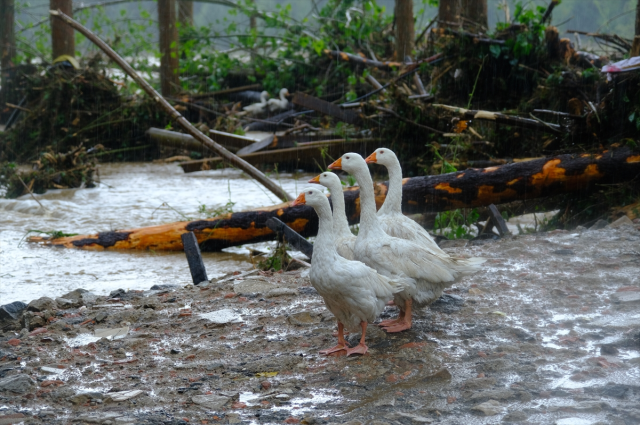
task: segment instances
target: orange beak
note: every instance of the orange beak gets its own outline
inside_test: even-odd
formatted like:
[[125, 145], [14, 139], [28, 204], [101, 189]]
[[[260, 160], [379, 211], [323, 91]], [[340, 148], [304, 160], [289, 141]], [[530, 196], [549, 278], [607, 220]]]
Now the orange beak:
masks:
[[366, 158], [365, 161], [367, 164], [376, 163], [377, 161], [376, 152], [374, 151], [371, 155]]
[[306, 203], [305, 195], [306, 194], [302, 193], [290, 204], [291, 207], [301, 205], [305, 205]]
[[341, 162], [341, 158], [340, 158], [328, 166], [329, 169], [336, 170], [341, 170], [342, 168]]
[[314, 183], [319, 184], [320, 182], [320, 175], [317, 176], [309, 180], [308, 183]]

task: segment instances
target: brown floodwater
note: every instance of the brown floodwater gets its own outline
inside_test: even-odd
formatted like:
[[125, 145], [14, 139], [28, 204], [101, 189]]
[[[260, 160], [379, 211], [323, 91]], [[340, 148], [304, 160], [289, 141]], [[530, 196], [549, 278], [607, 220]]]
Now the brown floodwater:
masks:
[[[280, 202], [276, 197], [243, 173], [233, 169], [214, 170], [185, 174], [176, 164], [134, 163], [116, 163], [99, 165], [100, 184], [96, 188], [84, 189], [51, 190], [36, 197], [44, 207], [46, 212], [28, 195], [14, 200], [0, 199], [0, 303], [31, 300], [43, 296], [55, 297], [77, 288], [83, 288], [99, 294], [106, 294], [115, 289], [148, 289], [151, 285], [164, 283], [181, 284], [191, 283], [186, 260], [182, 252], [124, 251], [108, 251], [98, 252], [47, 248], [23, 241], [29, 230], [60, 231], [67, 233], [89, 234], [104, 231], [141, 227], [206, 217], [199, 210], [203, 204], [208, 209], [222, 208], [231, 198], [234, 211], [276, 204]], [[202, 253], [210, 278], [223, 275], [231, 271], [251, 269], [248, 247], [238, 247], [215, 253]], [[290, 194], [295, 194], [305, 186], [311, 174], [288, 174], [271, 175]], [[251, 247], [265, 248], [270, 244], [259, 244]]]

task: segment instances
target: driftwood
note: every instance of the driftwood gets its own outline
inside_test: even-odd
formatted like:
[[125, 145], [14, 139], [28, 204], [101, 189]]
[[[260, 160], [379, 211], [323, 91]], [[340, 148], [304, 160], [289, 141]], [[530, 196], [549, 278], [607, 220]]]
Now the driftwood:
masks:
[[431, 104], [432, 107], [449, 111], [454, 113], [468, 120], [482, 120], [493, 121], [499, 124], [517, 127], [547, 131], [551, 130], [551, 132], [557, 133], [566, 132], [565, 128], [557, 124], [547, 123], [540, 120], [531, 119], [507, 115], [497, 112], [484, 111], [480, 110], [470, 110], [458, 107], [439, 104]]
[[343, 109], [339, 106], [326, 101], [303, 93], [296, 92], [293, 99], [293, 104], [322, 113], [323, 114], [331, 116], [339, 120], [350, 124], [359, 125], [361, 122], [361, 118], [357, 113]]
[[505, 45], [505, 40], [494, 39], [486, 37], [486, 35], [482, 34], [476, 34], [464, 31], [460, 31], [449, 28], [436, 28], [432, 29], [432, 33], [442, 36], [443, 35], [451, 35], [459, 37], [470, 38], [472, 39], [474, 43], [492, 44], [497, 45]]
[[[433, 176], [423, 176], [404, 179], [402, 211], [406, 214], [425, 213], [506, 203], [521, 200], [536, 199], [568, 193], [587, 193], [595, 188], [597, 184], [609, 184], [632, 180], [640, 175], [640, 151], [632, 151], [626, 147], [597, 154], [563, 155], [525, 162], [482, 169], [471, 169], [459, 172]], [[310, 206], [299, 206], [291, 207], [286, 203], [270, 207], [224, 215], [216, 218], [89, 235], [59, 238], [51, 240], [40, 237], [29, 237], [30, 242], [43, 242], [53, 246], [99, 250], [104, 249], [130, 249], [183, 250], [180, 234], [193, 231], [203, 251], [214, 251], [237, 245], [272, 240], [275, 234], [265, 223], [269, 218], [276, 217], [304, 237], [316, 235], [318, 223], [317, 215]], [[355, 187], [344, 191], [347, 217], [351, 224], [359, 222], [359, 189]], [[375, 185], [377, 207], [383, 203], [388, 189], [388, 182]]]
[[[154, 128], [150, 128], [146, 133], [151, 139], [164, 146], [180, 148], [200, 152], [203, 150], [203, 146], [190, 135], [162, 129]], [[261, 141], [237, 135], [210, 129], [209, 133], [210, 137], [230, 151], [238, 151], [244, 148], [268, 140], [270, 143], [273, 139], [273, 136], [269, 136]]]
[[[243, 159], [252, 164], [272, 164], [277, 163], [288, 167], [305, 168], [314, 168], [322, 172], [329, 163], [327, 160], [340, 157], [346, 149], [363, 154], [375, 149], [379, 143], [379, 139], [338, 139], [334, 140], [300, 143], [295, 147], [282, 149], [268, 150], [241, 155]], [[226, 161], [220, 157], [181, 162], [180, 165], [185, 173], [221, 168]]]
[[382, 62], [375, 60], [365, 58], [358, 55], [351, 54], [339, 51], [334, 51], [326, 49], [325, 48], [324, 53], [328, 56], [341, 61], [350, 63], [358, 65], [362, 65], [377, 68], [377, 69], [389, 71], [395, 68], [398, 68], [406, 64], [400, 62], [393, 61]]
[[281, 187], [267, 177], [253, 166], [235, 155], [217, 143], [213, 141], [196, 128], [187, 120], [164, 98], [150, 85], [121, 57], [102, 40], [85, 27], [60, 11], [51, 10], [50, 14], [60, 19], [81, 33], [107, 54], [115, 62], [153, 99], [182, 127], [196, 140], [209, 149], [222, 157], [227, 161], [240, 169], [256, 180], [281, 199], [285, 201], [293, 199], [290, 195], [285, 192]]

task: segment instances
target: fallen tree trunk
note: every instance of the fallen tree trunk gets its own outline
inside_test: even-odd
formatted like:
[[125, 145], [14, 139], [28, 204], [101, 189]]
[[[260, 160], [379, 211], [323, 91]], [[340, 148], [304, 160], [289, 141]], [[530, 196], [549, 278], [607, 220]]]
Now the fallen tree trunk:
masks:
[[[587, 193], [595, 188], [597, 184], [611, 184], [631, 180], [640, 175], [640, 151], [622, 148], [597, 154], [564, 155], [482, 169], [472, 169], [443, 175], [408, 178], [403, 181], [403, 210], [405, 214], [424, 213], [501, 204], [515, 201], [540, 198], [569, 193]], [[303, 206], [290, 207], [286, 203], [249, 211], [228, 214], [216, 218], [89, 235], [59, 238], [50, 240], [40, 237], [30, 237], [30, 242], [43, 242], [55, 246], [98, 250], [105, 249], [133, 249], [182, 250], [181, 234], [193, 230], [203, 251], [214, 251], [237, 245], [260, 242], [273, 239], [275, 234], [265, 223], [269, 218], [276, 217], [304, 237], [316, 235], [318, 223], [317, 216], [311, 207]], [[344, 191], [347, 217], [352, 224], [359, 222], [359, 189], [355, 187]], [[380, 206], [384, 201], [389, 185], [385, 182], [376, 185], [376, 203]]]

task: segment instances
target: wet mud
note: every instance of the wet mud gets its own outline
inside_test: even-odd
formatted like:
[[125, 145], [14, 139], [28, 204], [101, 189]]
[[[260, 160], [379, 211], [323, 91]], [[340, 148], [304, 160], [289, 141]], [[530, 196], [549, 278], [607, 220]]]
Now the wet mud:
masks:
[[[56, 299], [37, 299], [18, 318], [1, 318], [0, 353], [0, 423], [194, 424], [238, 423], [269, 424], [410, 424], [417, 423], [468, 424], [520, 423], [539, 424], [640, 424], [640, 231], [637, 224], [614, 229], [562, 231], [475, 242], [448, 241], [444, 247], [452, 253], [489, 258], [485, 268], [477, 275], [465, 278], [434, 303], [416, 314], [413, 330], [389, 335], [373, 325], [368, 327], [369, 352], [364, 357], [320, 356], [318, 350], [334, 345], [335, 322], [305, 275], [305, 269], [281, 273], [244, 272], [216, 279], [206, 286], [159, 285], [143, 291], [114, 291], [107, 297], [77, 290]], [[397, 309], [389, 305], [380, 319], [395, 317]], [[359, 338], [358, 333], [347, 336], [352, 346]]]

